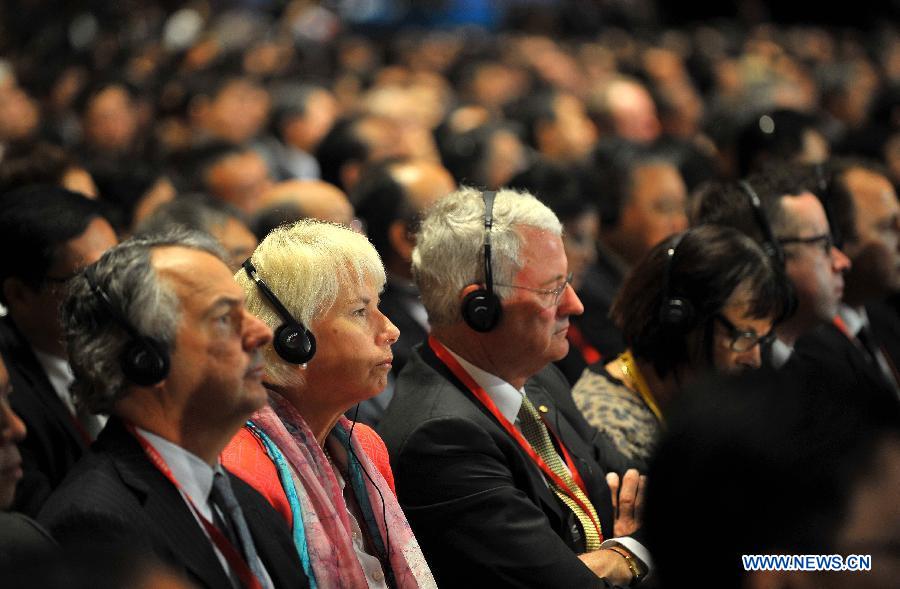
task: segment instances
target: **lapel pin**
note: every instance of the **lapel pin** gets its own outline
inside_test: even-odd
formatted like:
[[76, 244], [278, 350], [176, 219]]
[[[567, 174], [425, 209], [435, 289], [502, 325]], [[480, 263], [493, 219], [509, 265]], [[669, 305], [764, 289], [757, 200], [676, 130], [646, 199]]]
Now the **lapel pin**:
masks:
[[540, 412], [545, 414], [549, 412], [549, 408], [545, 405], [541, 405], [537, 408]]

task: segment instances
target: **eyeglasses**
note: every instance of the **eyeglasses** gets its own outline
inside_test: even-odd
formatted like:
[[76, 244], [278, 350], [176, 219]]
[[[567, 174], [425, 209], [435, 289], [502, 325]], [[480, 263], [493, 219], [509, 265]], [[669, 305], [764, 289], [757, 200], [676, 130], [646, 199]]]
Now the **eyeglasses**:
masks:
[[778, 239], [778, 242], [783, 245], [797, 244], [810, 245], [817, 245], [821, 243], [821, 247], [826, 255], [830, 257], [832, 249], [835, 247], [835, 242], [833, 236], [829, 233], [824, 233], [822, 234], [805, 238], [795, 237], [782, 238]]
[[495, 283], [495, 286], [501, 286], [519, 289], [537, 293], [550, 298], [550, 304], [545, 306], [549, 307], [558, 305], [561, 297], [567, 286], [571, 284], [573, 278], [573, 274], [571, 271], [562, 283], [553, 289], [544, 289], [519, 285]]
[[730, 332], [729, 335], [731, 339], [730, 349], [735, 352], [741, 353], [746, 352], [752, 349], [757, 345], [764, 346], [770, 345], [773, 341], [775, 337], [774, 329], [762, 336], [757, 335], [756, 332], [751, 330], [747, 331], [737, 328], [734, 324], [721, 314], [717, 314], [713, 317], [718, 321]]

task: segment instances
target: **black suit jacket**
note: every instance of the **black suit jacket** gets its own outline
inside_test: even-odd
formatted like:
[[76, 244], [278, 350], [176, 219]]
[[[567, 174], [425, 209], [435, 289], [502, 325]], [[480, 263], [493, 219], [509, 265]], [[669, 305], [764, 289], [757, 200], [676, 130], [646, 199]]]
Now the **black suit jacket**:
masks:
[[782, 369], [807, 374], [827, 374], [833, 382], [843, 384], [846, 390], [853, 390], [862, 398], [878, 406], [882, 404], [896, 405], [900, 400], [886, 381], [878, 368], [871, 364], [864, 353], [839, 329], [832, 322], [819, 326], [801, 337], [796, 343], [793, 354]]
[[[394, 398], [378, 429], [389, 450], [399, 499], [440, 587], [608, 587], [576, 557], [585, 547], [573, 514], [553, 495], [532, 459], [434, 355], [426, 343], [416, 350], [398, 380]], [[601, 463], [610, 461], [618, 471], [626, 466], [621, 456], [584, 421], [571, 399], [567, 383], [557, 368], [550, 366], [527, 382], [525, 392], [535, 405], [548, 408], [544, 415], [569, 450], [600, 518], [605, 537], [612, 537], [613, 519], [610, 494]]]
[[23, 421], [27, 429], [26, 439], [18, 445], [22, 456], [24, 476], [17, 488], [13, 509], [34, 517], [48, 496], [62, 481], [68, 472], [87, 449], [87, 441], [77, 429], [71, 412], [58, 396], [28, 343], [7, 316], [0, 321], [0, 349], [10, 376], [13, 391], [10, 397], [11, 406]]
[[[231, 587], [229, 577], [221, 565], [208, 538], [177, 490], [151, 463], [138, 443], [118, 419], [112, 417], [91, 450], [50, 498], [39, 514], [39, 519], [62, 545], [75, 545], [88, 542], [105, 544], [126, 543], [149, 550], [201, 587], [215, 589]], [[244, 482], [232, 475], [231, 484], [243, 511], [259, 555], [276, 587], [292, 589], [309, 586], [286, 524], [264, 498]]]

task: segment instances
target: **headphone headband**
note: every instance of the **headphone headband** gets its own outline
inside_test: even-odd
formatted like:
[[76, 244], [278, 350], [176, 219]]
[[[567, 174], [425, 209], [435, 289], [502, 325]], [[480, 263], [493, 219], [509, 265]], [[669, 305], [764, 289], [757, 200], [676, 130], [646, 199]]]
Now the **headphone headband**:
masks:
[[493, 329], [500, 320], [502, 309], [500, 300], [494, 292], [491, 252], [491, 233], [493, 222], [493, 207], [497, 191], [482, 191], [482, 197], [484, 204], [484, 236], [483, 240], [484, 258], [484, 275], [485, 287], [471, 292], [464, 298], [461, 311], [464, 320], [474, 331], [487, 332]]
[[770, 258], [774, 259], [783, 267], [785, 263], [785, 256], [784, 251], [775, 236], [765, 211], [762, 206], [761, 199], [748, 181], [744, 180], [739, 180], [738, 185], [747, 196], [749, 200], [754, 217], [758, 226], [762, 232], [764, 240], [761, 247]]

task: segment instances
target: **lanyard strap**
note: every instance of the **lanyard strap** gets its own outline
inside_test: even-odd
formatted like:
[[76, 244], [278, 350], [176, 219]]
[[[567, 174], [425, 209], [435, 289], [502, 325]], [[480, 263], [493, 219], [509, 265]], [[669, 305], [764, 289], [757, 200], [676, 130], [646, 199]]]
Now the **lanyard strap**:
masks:
[[282, 452], [265, 432], [253, 422], [248, 420], [245, 426], [259, 441], [274, 464], [290, 507], [292, 518], [292, 532], [294, 543], [300, 557], [302, 565], [310, 584], [310, 589], [316, 589], [317, 585], [311, 564], [302, 513], [302, 508], [295, 484], [292, 472]]
[[145, 437], [140, 434], [132, 424], [127, 424], [127, 428], [139, 443], [148, 458], [155, 468], [173, 484], [181, 493], [193, 513], [201, 523], [204, 529], [240, 580], [243, 587], [250, 589], [262, 589], [260, 581], [251, 571], [244, 558], [233, 545], [217, 527], [203, 516], [190, 497], [175, 478], [164, 459]]
[[650, 388], [637, 366], [633, 356], [630, 350], [627, 350], [619, 356], [622, 363], [623, 371], [631, 380], [645, 404], [655, 416], [660, 425], [665, 426], [665, 421], [660, 409]]
[[580, 330], [575, 324], [570, 322], [567, 333], [567, 337], [572, 345], [576, 347], [582, 356], [585, 362], [589, 366], [594, 364], [602, 359], [602, 354], [593, 346], [588, 342]]
[[[537, 453], [531, 445], [509, 420], [504, 417], [483, 387], [478, 384], [443, 345], [437, 339], [429, 335], [428, 344], [442, 363], [462, 382], [482, 405], [498, 422], [540, 469], [544, 475], [577, 504], [591, 520], [602, 540], [602, 535], [600, 525], [594, 518], [585, 502], [576, 495], [565, 481], [555, 473]], [[570, 455], [565, 446], [541, 414], [541, 420], [561, 451], [566, 464], [575, 482], [587, 498], [586, 487]]]

